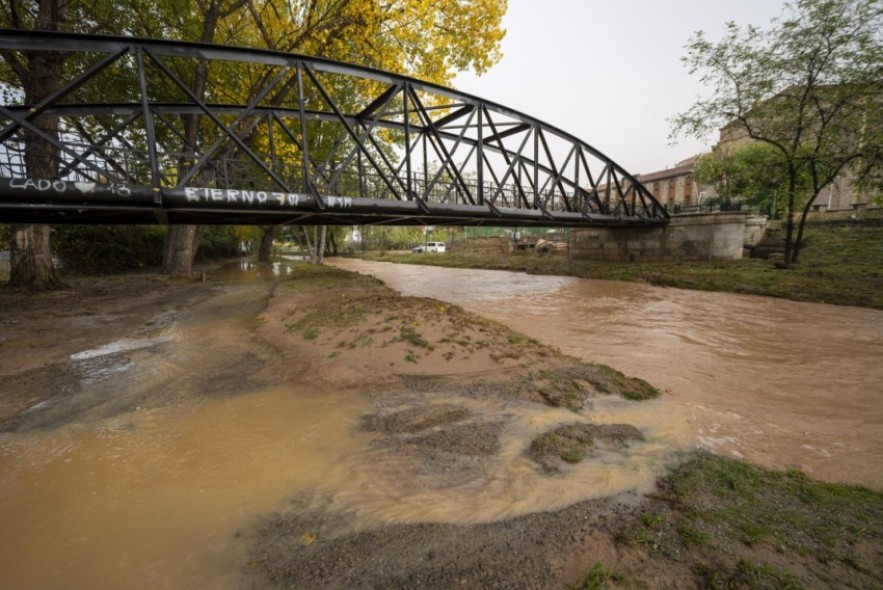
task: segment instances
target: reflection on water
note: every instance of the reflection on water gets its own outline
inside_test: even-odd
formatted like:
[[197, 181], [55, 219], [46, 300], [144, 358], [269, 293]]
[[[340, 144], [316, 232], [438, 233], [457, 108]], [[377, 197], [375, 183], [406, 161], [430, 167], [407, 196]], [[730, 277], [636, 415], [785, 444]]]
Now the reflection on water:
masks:
[[258, 280], [271, 281], [290, 276], [293, 270], [290, 265], [282, 262], [266, 263], [259, 263], [253, 262], [249, 259], [241, 259], [224, 265], [214, 271], [210, 275], [211, 280], [226, 283], [248, 283]]
[[778, 468], [796, 466], [819, 478], [883, 487], [883, 406], [878, 402], [883, 377], [883, 311], [805, 303], [761, 297], [661, 288], [642, 284], [530, 275], [500, 271], [451, 269], [340, 259], [335, 264], [347, 269], [373, 274], [405, 295], [430, 296], [462, 306], [585, 360], [604, 363], [668, 390], [667, 400], [692, 422], [697, 444]]

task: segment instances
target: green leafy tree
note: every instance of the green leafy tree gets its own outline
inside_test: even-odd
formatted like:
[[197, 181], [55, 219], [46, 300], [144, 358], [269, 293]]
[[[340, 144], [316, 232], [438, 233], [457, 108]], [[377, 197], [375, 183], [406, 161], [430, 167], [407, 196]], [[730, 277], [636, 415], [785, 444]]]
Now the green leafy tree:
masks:
[[[193, 31], [201, 31], [200, 41], [223, 42], [324, 57], [406, 74], [437, 83], [448, 83], [457, 71], [468, 69], [482, 72], [499, 59], [499, 44], [504, 34], [500, 26], [507, 4], [498, 0], [441, 0], [431, 3], [417, 0], [250, 0], [244, 3], [240, 0], [201, 0], [202, 8], [191, 13], [197, 19], [214, 5], [224, 5], [223, 14], [211, 21], [206, 18], [201, 29], [187, 24], [186, 13], [176, 27], [186, 40]], [[172, 274], [187, 274], [199, 241], [198, 230], [183, 226], [170, 229], [166, 269]], [[239, 100], [258, 94], [270, 81], [269, 76], [256, 76], [244, 84], [230, 84], [231, 88], [241, 88]], [[318, 132], [311, 135], [310, 153], [321, 159], [336, 139]], [[355, 104], [362, 93], [377, 90], [368, 84], [340, 89], [333, 93], [339, 98], [347, 93]], [[278, 228], [266, 227], [258, 258], [267, 260]], [[310, 250], [316, 253], [315, 260], [321, 263], [327, 232], [327, 228], [317, 231]], [[274, 101], [284, 101], [292, 86], [274, 90]], [[259, 134], [240, 138], [249, 143], [262, 141]], [[207, 34], [209, 21], [213, 26], [213, 34]], [[227, 102], [237, 102], [234, 95]]]
[[[458, 71], [471, 69], [482, 73], [500, 58], [499, 44], [505, 34], [500, 25], [508, 3], [497, 0], [440, 0], [435, 3], [418, 0], [348, 0], [297, 2], [281, 2], [277, 0], [252, 0], [248, 6], [248, 14], [255, 26], [244, 33], [251, 36], [242, 37], [249, 45], [330, 58], [409, 75], [440, 84], [448, 83]], [[320, 132], [313, 135], [309, 151], [320, 160], [329, 152], [335, 139]], [[273, 241], [280, 231], [278, 227], [265, 227], [258, 260], [269, 261]], [[363, 93], [377, 90], [370, 82], [364, 87], [351, 87], [335, 93], [343, 106], [347, 101], [340, 95], [348, 93], [350, 102], [357, 103]], [[326, 230], [319, 230], [311, 248], [319, 261], [325, 249]], [[248, 92], [254, 95], [267, 80], [258, 78]], [[284, 97], [284, 92], [277, 92], [278, 98]]]
[[690, 109], [673, 117], [673, 134], [703, 137], [722, 127], [725, 141], [752, 141], [764, 144], [774, 151], [784, 174], [780, 194], [784, 202], [786, 225], [785, 266], [797, 262], [808, 212], [821, 190], [846, 173], [857, 187], [879, 185], [883, 166], [883, 4], [878, 0], [797, 0], [787, 5], [783, 18], [773, 20], [767, 29], [728, 23], [721, 41], [710, 42], [703, 32], [696, 32], [688, 44], [685, 62], [707, 87], [710, 95], [697, 101]]
[[[780, 193], [784, 195], [788, 182], [787, 165], [781, 159], [778, 151], [767, 144], [755, 142], [741, 145], [730, 151], [719, 149], [700, 157], [694, 168], [694, 179], [700, 184], [713, 186], [722, 204], [737, 202], [760, 208], [774, 218], [780, 216], [784, 211], [784, 205], [778, 198]], [[803, 170], [797, 179], [799, 191], [805, 193], [811, 188], [811, 181]]]
[[[134, 0], [80, 2], [76, 0], [12, 0], [0, 6], [1, 25], [15, 28], [136, 35], [257, 47], [328, 57], [408, 74], [435, 82], [447, 83], [458, 70], [471, 69], [482, 72], [499, 59], [499, 44], [503, 34], [500, 23], [507, 4], [498, 0], [306, 0], [160, 0], [153, 2]], [[187, 84], [195, 99], [241, 105], [270, 85], [273, 74], [217, 62], [168, 59], [165, 65]], [[15, 88], [22, 88], [26, 103], [34, 104], [60, 86], [73, 70], [71, 54], [56, 52], [3, 53], [4, 67], [0, 75]], [[28, 226], [27, 233], [14, 228], [13, 249], [13, 277], [17, 283], [48, 288], [61, 285], [52, 269], [47, 226]], [[188, 171], [200, 146], [217, 136], [218, 130], [195, 115], [181, 115], [179, 124], [157, 129], [157, 141], [166, 153], [183, 154], [171, 178]], [[170, 226], [164, 249], [164, 269], [170, 274], [189, 274], [205, 229], [194, 226]], [[36, 141], [28, 157], [33, 178], [49, 178], [58, 173], [59, 154]], [[132, 72], [122, 72], [101, 89], [101, 100], [119, 99], [130, 103], [136, 86]], [[182, 93], [154, 71], [148, 71], [154, 100], [167, 91], [172, 101]], [[337, 95], [366, 93], [377, 90], [357, 83], [350, 87], [334, 89]], [[58, 136], [58, 121], [45, 116], [38, 122], [45, 133]], [[323, 154], [323, 145], [335, 140], [317, 133], [312, 154]], [[290, 87], [275, 88], [269, 101], [283, 104]], [[243, 131], [240, 140], [252, 145], [265, 139]], [[19, 279], [18, 268], [38, 268], [26, 278]], [[208, 87], [207, 79], [230, 81]], [[126, 138], [134, 145], [141, 145], [142, 137]], [[210, 95], [219, 88], [226, 88], [224, 96]], [[114, 68], [135, 67], [121, 60]], [[79, 99], [90, 102], [85, 89]], [[76, 130], [85, 137], [90, 129]], [[101, 126], [98, 120], [87, 124]]]
[[[53, 31], [72, 30], [83, 32], [115, 30], [125, 26], [129, 11], [120, 10], [111, 2], [76, 2], [69, 0], [10, 0], [0, 4], [0, 28]], [[64, 286], [53, 266], [49, 224], [13, 224], [10, 229], [10, 272], [9, 285], [36, 291], [56, 289]], [[0, 82], [21, 90], [25, 104], [36, 104], [61, 86], [68, 70], [76, 67], [70, 54], [59, 52], [2, 52], [2, 65], [0, 69]], [[27, 129], [24, 134], [26, 174], [35, 179], [50, 179], [57, 173], [60, 160], [59, 149]], [[46, 136], [58, 139], [60, 130], [57, 117], [42, 116], [35, 119], [34, 124]]]

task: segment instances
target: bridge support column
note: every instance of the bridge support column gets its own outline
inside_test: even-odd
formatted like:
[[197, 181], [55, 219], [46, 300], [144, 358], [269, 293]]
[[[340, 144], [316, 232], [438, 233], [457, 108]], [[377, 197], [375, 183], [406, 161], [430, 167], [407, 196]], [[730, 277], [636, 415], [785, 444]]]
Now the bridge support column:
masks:
[[746, 215], [740, 212], [676, 215], [666, 227], [618, 229], [599, 228], [575, 229], [570, 231], [569, 245], [570, 257], [575, 259], [594, 260], [630, 261], [640, 262], [649, 261], [728, 260], [741, 259], [746, 231]]

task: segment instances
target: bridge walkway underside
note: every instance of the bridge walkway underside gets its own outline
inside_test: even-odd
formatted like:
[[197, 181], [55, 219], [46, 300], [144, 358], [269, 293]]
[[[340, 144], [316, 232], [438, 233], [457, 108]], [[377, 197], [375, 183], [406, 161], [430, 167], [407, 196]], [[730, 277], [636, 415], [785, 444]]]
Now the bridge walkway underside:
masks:
[[249, 190], [188, 187], [154, 189], [143, 186], [7, 178], [0, 180], [0, 221], [8, 223], [165, 224], [273, 225], [278, 224], [323, 225], [483, 225], [517, 227], [532, 226], [555, 227], [631, 227], [662, 225], [667, 220], [572, 212], [451, 203], [436, 203], [343, 196], [315, 196], [303, 193], [289, 193], [270, 190]]

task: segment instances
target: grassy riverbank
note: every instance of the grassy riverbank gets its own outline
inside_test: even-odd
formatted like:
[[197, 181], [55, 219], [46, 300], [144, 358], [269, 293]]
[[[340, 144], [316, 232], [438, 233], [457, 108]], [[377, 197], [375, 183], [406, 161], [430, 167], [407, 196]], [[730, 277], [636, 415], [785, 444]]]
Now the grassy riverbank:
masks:
[[372, 259], [413, 264], [425, 264], [450, 267], [494, 269], [598, 279], [645, 282], [657, 285], [700, 290], [742, 293], [778, 297], [801, 301], [868, 307], [883, 309], [883, 226], [861, 226], [812, 224], [808, 226], [806, 246], [801, 256], [802, 262], [791, 270], [778, 269], [768, 260], [748, 259], [734, 261], [633, 263], [571, 260], [562, 255], [519, 252], [508, 254], [461, 254], [454, 250], [445, 254], [404, 254], [368, 255]]
[[[635, 549], [640, 562], [655, 564], [662, 570], [679, 567], [692, 572], [697, 587], [715, 589], [871, 588], [883, 583], [881, 535], [883, 531], [883, 494], [860, 487], [814, 482], [797, 470], [784, 472], [764, 470], [745, 462], [700, 452], [660, 482], [660, 490], [642, 505], [638, 514], [614, 533], [617, 546]], [[629, 572], [598, 562], [587, 577], [584, 588], [630, 588], [643, 586]], [[606, 585], [591, 585], [598, 579], [618, 582]]]

